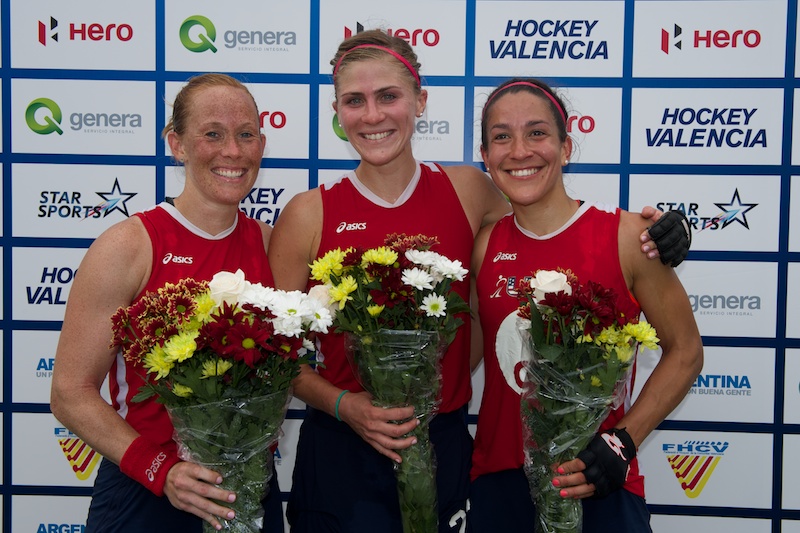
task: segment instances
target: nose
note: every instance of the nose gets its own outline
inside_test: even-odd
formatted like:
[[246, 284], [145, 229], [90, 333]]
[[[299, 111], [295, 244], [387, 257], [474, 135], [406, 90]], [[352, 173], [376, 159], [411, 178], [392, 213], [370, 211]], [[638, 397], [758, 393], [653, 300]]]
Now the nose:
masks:
[[528, 145], [523, 138], [515, 137], [512, 140], [510, 148], [510, 157], [517, 159], [523, 159], [527, 158], [530, 154], [530, 149]]
[[222, 154], [226, 156], [234, 157], [239, 155], [242, 150], [240, 144], [240, 140], [238, 136], [234, 135], [227, 135], [223, 141]]
[[384, 118], [384, 114], [380, 107], [376, 102], [372, 101], [367, 101], [364, 108], [364, 114], [362, 115], [362, 119], [365, 123], [370, 124], [375, 124], [381, 122]]

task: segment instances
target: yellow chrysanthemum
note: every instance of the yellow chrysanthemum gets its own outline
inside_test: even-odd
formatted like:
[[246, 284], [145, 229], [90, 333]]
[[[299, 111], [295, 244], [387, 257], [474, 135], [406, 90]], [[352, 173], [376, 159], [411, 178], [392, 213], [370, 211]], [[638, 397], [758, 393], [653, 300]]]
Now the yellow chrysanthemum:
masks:
[[375, 317], [381, 314], [385, 307], [384, 305], [379, 305], [374, 304], [367, 306], [367, 312], [368, 312], [370, 316]]
[[620, 345], [615, 348], [617, 357], [621, 363], [625, 364], [629, 362], [632, 357], [634, 353], [634, 349], [629, 343], [624, 345]]
[[351, 276], [345, 276], [338, 285], [333, 286], [330, 290], [330, 295], [332, 300], [339, 303], [339, 310], [343, 309], [347, 301], [352, 300], [350, 294], [357, 290], [357, 281]]
[[173, 387], [172, 392], [176, 395], [183, 398], [188, 398], [193, 394], [193, 390], [189, 387], [176, 383]]
[[602, 383], [602, 382], [598, 376], [594, 375], [592, 375], [590, 379], [591, 385], [594, 387], [601, 387]]
[[216, 304], [208, 291], [197, 296], [195, 300], [196, 308], [195, 319], [201, 324], [208, 322], [212, 311], [215, 308]]
[[168, 376], [170, 371], [175, 366], [172, 362], [167, 360], [164, 350], [160, 346], [156, 346], [144, 357], [143, 364], [148, 373], [156, 374], [154, 379], [158, 380]]
[[643, 321], [635, 324], [626, 324], [623, 328], [623, 332], [631, 336], [647, 348], [653, 350], [657, 349], [657, 344], [659, 341], [655, 329], [647, 322]]
[[213, 360], [204, 361], [203, 364], [201, 379], [224, 375], [233, 365], [233, 363], [227, 360], [221, 359], [217, 359]]
[[189, 332], [183, 332], [170, 338], [164, 345], [164, 351], [166, 355], [166, 360], [171, 363], [178, 362], [182, 362], [193, 356], [197, 348], [196, 339], [197, 332]]
[[397, 252], [386, 246], [382, 246], [380, 247], [366, 250], [363, 254], [361, 264], [365, 267], [370, 264], [376, 264], [389, 266], [394, 264], [398, 258]]
[[310, 265], [311, 271], [311, 279], [326, 283], [330, 283], [330, 279], [331, 275], [340, 276], [343, 271], [343, 267], [342, 263], [345, 256], [351, 249], [343, 250], [338, 248], [329, 251], [321, 257], [316, 260]]

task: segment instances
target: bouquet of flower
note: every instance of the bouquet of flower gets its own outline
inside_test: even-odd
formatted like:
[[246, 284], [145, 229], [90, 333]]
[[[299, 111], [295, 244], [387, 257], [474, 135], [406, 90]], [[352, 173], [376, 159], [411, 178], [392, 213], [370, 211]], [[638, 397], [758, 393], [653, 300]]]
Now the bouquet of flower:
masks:
[[525, 468], [538, 514], [537, 533], [580, 532], [582, 522], [581, 500], [563, 499], [551, 483], [555, 466], [573, 458], [587, 446], [611, 410], [620, 406], [638, 343], [655, 350], [658, 339], [651, 325], [635, 316], [626, 316], [618, 309], [616, 293], [592, 281], [581, 285], [571, 271], [538, 271], [529, 283], [519, 287], [522, 304], [518, 313], [521, 318], [521, 330], [532, 350], [531, 359], [526, 365], [526, 382], [521, 405], [526, 462]]
[[[325, 332], [332, 321], [330, 312], [319, 302], [298, 291], [286, 292], [247, 282], [242, 271], [220, 272], [209, 282], [184, 279], [146, 294], [131, 306], [119, 309], [112, 318], [114, 334], [112, 344], [121, 348], [126, 359], [142, 365], [147, 374], [146, 383], [133, 400], [140, 401], [156, 396], [156, 401], [165, 405], [173, 423], [180, 458], [214, 469], [223, 476], [222, 487], [237, 492], [237, 500], [231, 506], [237, 514], [233, 521], [218, 520], [229, 530], [239, 532], [259, 532], [264, 517], [260, 501], [266, 494], [268, 480], [272, 474], [272, 455], [268, 450], [278, 439], [290, 396], [292, 379], [298, 374], [300, 364], [309, 363], [309, 352], [314, 346], [305, 336], [310, 331]], [[206, 531], [215, 530], [205, 521]]]
[[441, 355], [452, 340], [463, 321], [458, 315], [469, 310], [463, 298], [451, 289], [453, 282], [463, 280], [467, 273], [459, 261], [452, 261], [429, 249], [438, 242], [430, 237], [392, 234], [387, 237], [385, 246], [364, 250], [331, 250], [311, 265], [311, 278], [323, 284], [336, 311], [334, 321], [338, 332], [344, 333], [348, 357], [361, 384], [373, 397], [375, 405], [393, 407], [413, 405], [420, 424], [411, 434], [417, 437], [417, 444], [399, 452], [403, 460], [395, 469], [404, 532], [438, 532], [438, 518], [435, 476], [435, 458], [429, 436], [429, 424], [440, 403]]

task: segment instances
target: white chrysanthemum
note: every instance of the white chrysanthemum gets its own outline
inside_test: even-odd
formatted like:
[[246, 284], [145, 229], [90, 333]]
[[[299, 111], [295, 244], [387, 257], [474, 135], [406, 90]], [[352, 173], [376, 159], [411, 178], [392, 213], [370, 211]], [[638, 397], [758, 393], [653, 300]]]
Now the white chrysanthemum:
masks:
[[451, 260], [441, 255], [438, 260], [433, 264], [434, 275], [440, 274], [442, 278], [450, 279], [460, 281], [464, 279], [468, 273], [468, 271], [462, 267], [462, 263], [458, 260]]
[[425, 311], [427, 316], [432, 317], [442, 317], [446, 316], [447, 303], [444, 297], [440, 295], [430, 294], [423, 298], [421, 309]]
[[291, 336], [299, 336], [303, 334], [303, 328], [304, 322], [309, 322], [311, 313], [307, 295], [300, 291], [275, 291], [272, 299], [270, 303], [269, 308], [275, 316], [273, 323], [276, 333]]
[[406, 258], [413, 263], [422, 266], [432, 266], [440, 255], [438, 253], [427, 250], [416, 250], [413, 249], [405, 251]]
[[303, 305], [307, 311], [303, 313], [308, 317], [310, 330], [328, 334], [328, 328], [333, 324], [333, 315], [329, 307], [321, 301], [308, 295]]
[[434, 280], [433, 276], [427, 272], [415, 267], [413, 268], [404, 270], [402, 276], [402, 282], [419, 290], [430, 290], [434, 287], [432, 284]]
[[260, 309], [265, 309], [271, 306], [271, 302], [275, 299], [277, 291], [273, 288], [269, 287], [265, 287], [259, 283], [255, 283], [246, 288], [239, 297], [239, 301], [240, 305], [247, 304], [251, 304]]

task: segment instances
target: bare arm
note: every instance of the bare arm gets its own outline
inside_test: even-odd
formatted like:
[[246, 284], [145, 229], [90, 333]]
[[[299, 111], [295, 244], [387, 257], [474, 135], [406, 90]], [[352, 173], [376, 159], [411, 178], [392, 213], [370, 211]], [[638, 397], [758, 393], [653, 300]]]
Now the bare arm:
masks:
[[[662, 351], [660, 360], [635, 402], [615, 427], [626, 428], [637, 448], [647, 437], [681, 402], [701, 370], [703, 363], [703, 351], [702, 342], [688, 298], [674, 270], [658, 262], [648, 261], [635, 244], [635, 236], [640, 233], [643, 222], [638, 215], [624, 212], [620, 230], [620, 259], [631, 289], [641, 306], [646, 318], [656, 329]], [[582, 471], [585, 467], [582, 461], [576, 459], [562, 465], [567, 472], [578, 472], [572, 475], [556, 477], [560, 486], [566, 487], [567, 497], [588, 497], [594, 492], [594, 486], [586, 484]]]
[[[413, 417], [413, 407], [387, 409], [373, 406], [368, 392], [346, 393], [339, 400], [342, 389], [332, 384], [308, 366], [304, 365], [299, 376], [293, 382], [294, 395], [311, 406], [335, 417], [337, 398], [339, 401], [338, 415], [378, 452], [399, 463], [401, 457], [393, 450], [406, 448], [415, 442], [413, 438], [398, 439], [418, 425], [416, 418], [399, 425], [392, 422]], [[277, 288], [287, 290], [305, 290], [309, 279], [311, 262], [316, 258], [320, 242], [323, 220], [321, 195], [318, 188], [295, 196], [284, 208], [276, 224], [270, 241], [269, 254], [270, 263]]]
[[[144, 287], [149, 276], [152, 253], [147, 234], [139, 219], [131, 218], [107, 230], [92, 245], [85, 255], [73, 282], [56, 354], [51, 392], [51, 409], [56, 418], [107, 459], [118, 465], [131, 444], [139, 435], [100, 395], [100, 388], [114, 360], [115, 351], [109, 347], [112, 334], [110, 318], [120, 306], [127, 306]], [[176, 507], [206, 519], [214, 525], [218, 522], [209, 515], [229, 516], [232, 511], [210, 500], [232, 501], [233, 494], [211, 485], [222, 481], [219, 474], [193, 463], [179, 462], [169, 470], [164, 490], [171, 503]]]
[[477, 291], [477, 280], [487, 247], [488, 239], [494, 224], [492, 224], [479, 231], [474, 244], [470, 272], [471, 290], [470, 297], [471, 319], [472, 317], [471, 340], [470, 367], [473, 373], [482, 360], [484, 351], [483, 342], [482, 326], [479, 317], [479, 305]]
[[510, 205], [488, 175], [473, 166], [453, 166], [445, 169], [449, 176], [472, 227], [473, 234], [477, 235], [479, 229], [495, 222], [511, 211]]

